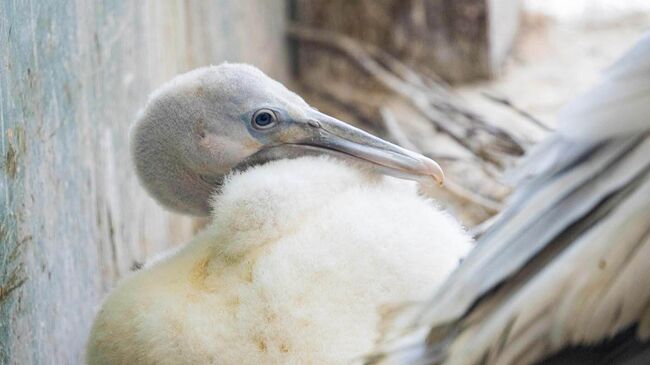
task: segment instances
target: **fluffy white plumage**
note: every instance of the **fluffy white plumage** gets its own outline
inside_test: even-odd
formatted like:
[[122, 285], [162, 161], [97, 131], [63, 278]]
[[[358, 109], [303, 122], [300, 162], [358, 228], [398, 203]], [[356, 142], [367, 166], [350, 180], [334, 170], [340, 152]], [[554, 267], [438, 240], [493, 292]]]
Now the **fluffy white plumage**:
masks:
[[178, 253], [124, 279], [107, 299], [97, 317], [88, 346], [88, 363], [94, 364], [344, 364], [369, 352], [377, 338], [381, 314], [385, 307], [405, 301], [424, 300], [456, 266], [471, 246], [471, 241], [454, 219], [436, 208], [432, 202], [417, 195], [414, 184], [369, 174], [334, 159], [306, 157], [300, 159], [275, 161], [228, 177], [221, 194], [214, 196], [213, 223]]

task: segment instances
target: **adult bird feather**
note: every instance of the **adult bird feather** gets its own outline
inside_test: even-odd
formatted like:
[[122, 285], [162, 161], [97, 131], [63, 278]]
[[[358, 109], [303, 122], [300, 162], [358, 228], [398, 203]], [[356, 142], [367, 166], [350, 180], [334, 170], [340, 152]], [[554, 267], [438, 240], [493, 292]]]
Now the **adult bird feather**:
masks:
[[538, 362], [561, 363], [581, 363], [599, 353], [601, 363], [645, 364], [650, 363], [650, 240], [650, 33], [606, 72], [597, 86], [565, 107], [560, 114], [560, 127], [549, 139], [538, 146], [510, 178], [519, 186], [499, 220], [482, 237], [473, 251], [425, 306], [395, 317], [391, 334], [386, 335], [383, 349], [370, 358], [369, 363], [451, 364], [530, 364]]

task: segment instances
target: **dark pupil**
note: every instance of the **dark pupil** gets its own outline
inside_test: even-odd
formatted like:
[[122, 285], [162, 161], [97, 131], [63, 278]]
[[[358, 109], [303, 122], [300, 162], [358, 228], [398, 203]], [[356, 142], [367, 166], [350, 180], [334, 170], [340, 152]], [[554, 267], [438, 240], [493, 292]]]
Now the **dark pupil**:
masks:
[[264, 112], [257, 115], [255, 121], [258, 125], [263, 126], [269, 125], [272, 121], [272, 117], [269, 113], [265, 112]]

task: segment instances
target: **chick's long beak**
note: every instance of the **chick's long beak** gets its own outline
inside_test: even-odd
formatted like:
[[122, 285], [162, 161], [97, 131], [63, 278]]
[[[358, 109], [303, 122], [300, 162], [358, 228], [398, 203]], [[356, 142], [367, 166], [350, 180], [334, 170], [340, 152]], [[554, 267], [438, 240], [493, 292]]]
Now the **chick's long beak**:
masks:
[[295, 122], [295, 127], [302, 130], [298, 135], [302, 137], [297, 141], [288, 143], [307, 149], [315, 149], [322, 153], [333, 154], [340, 158], [357, 160], [356, 162], [369, 163], [380, 172], [397, 177], [424, 182], [435, 180], [437, 184], [442, 185], [444, 178], [444, 174], [440, 166], [434, 161], [422, 155], [403, 148], [381, 139], [339, 120], [319, 112], [312, 112], [308, 120]]

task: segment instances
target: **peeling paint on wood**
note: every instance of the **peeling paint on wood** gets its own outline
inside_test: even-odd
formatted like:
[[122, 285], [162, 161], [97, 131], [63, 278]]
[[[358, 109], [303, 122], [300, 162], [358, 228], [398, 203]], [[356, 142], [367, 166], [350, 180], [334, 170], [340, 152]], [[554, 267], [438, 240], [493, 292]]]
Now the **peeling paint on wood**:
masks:
[[173, 75], [204, 64], [215, 64], [225, 60], [252, 62], [278, 79], [286, 78], [283, 28], [285, 11], [282, 0], [156, 1], [33, 1], [2, 1], [0, 12], [0, 364], [73, 364], [83, 362], [83, 349], [92, 319], [104, 294], [137, 262], [192, 235], [195, 222], [163, 211], [141, 189], [132, 170], [128, 156], [127, 139], [129, 124], [150, 91]]

